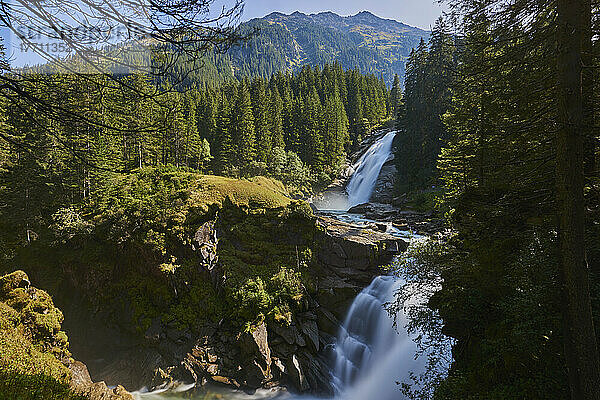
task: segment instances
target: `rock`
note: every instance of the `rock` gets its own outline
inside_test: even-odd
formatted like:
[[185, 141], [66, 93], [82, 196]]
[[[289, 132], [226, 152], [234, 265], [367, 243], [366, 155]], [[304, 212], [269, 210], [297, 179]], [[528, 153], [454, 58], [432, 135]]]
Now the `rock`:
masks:
[[309, 343], [311, 343], [314, 351], [318, 352], [320, 347], [319, 344], [319, 336], [317, 323], [313, 320], [309, 320], [301, 323], [300, 326], [302, 331], [309, 339]]
[[259, 326], [252, 330], [252, 332], [243, 334], [240, 341], [240, 345], [243, 357], [250, 357], [257, 356], [262, 364], [263, 362], [266, 368], [271, 365], [271, 353], [268, 342], [268, 335], [265, 323], [263, 321]]
[[211, 378], [214, 382], [226, 385], [234, 386], [239, 388], [241, 386], [235, 380], [222, 376], [212, 376]]
[[287, 365], [287, 375], [291, 380], [295, 387], [297, 391], [301, 392], [305, 392], [310, 388], [300, 364], [296, 355], [294, 354], [288, 362]]
[[334, 390], [331, 383], [330, 376], [330, 369], [326, 360], [320, 355], [314, 356], [310, 354], [303, 354], [299, 359], [306, 377], [307, 382], [312, 392], [320, 397], [332, 397], [334, 394]]
[[150, 326], [146, 331], [144, 335], [145, 339], [153, 342], [157, 342], [161, 339], [165, 337], [165, 334], [162, 327], [161, 318], [154, 318]]
[[371, 206], [370, 203], [364, 203], [351, 207], [347, 212], [351, 214], [363, 214], [371, 210]]
[[377, 223], [375, 224], [378, 231], [382, 232], [386, 232], [388, 228], [388, 225], [385, 223]]
[[394, 161], [393, 154], [383, 166], [373, 189], [370, 201], [378, 203], [392, 204], [394, 200], [394, 196], [397, 174], [397, 170]]
[[267, 381], [272, 378], [271, 371], [271, 351], [269, 347], [267, 329], [264, 322], [248, 333], [242, 334], [240, 338], [241, 362], [241, 372], [243, 375], [243, 380], [248, 387], [255, 388], [259, 388]]
[[273, 357], [272, 361], [274, 365], [280, 374], [287, 374], [285, 366], [279, 358], [275, 357]]
[[134, 400], [134, 397], [121, 386], [118, 386], [110, 390], [104, 382], [98, 382], [94, 383], [91, 379], [87, 367], [82, 363], [78, 361], [74, 361], [69, 367], [71, 371], [71, 381], [70, 386], [74, 392], [91, 400]]
[[273, 329], [275, 333], [282, 337], [287, 343], [291, 345], [295, 343], [301, 346], [305, 346], [306, 344], [304, 339], [294, 324], [287, 326], [279, 324], [273, 324]]
[[298, 350], [298, 346], [294, 344], [289, 344], [285, 342], [273, 347], [273, 352], [278, 356], [285, 359], [290, 357], [294, 353]]

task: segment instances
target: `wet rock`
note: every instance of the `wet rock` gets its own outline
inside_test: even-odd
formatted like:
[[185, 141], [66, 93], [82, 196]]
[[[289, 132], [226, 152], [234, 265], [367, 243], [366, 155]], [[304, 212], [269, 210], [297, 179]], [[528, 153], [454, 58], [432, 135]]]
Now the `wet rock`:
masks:
[[388, 225], [385, 223], [376, 223], [375, 225], [378, 231], [382, 232], [386, 232], [388, 228]]
[[370, 211], [372, 209], [370, 203], [364, 203], [351, 207], [347, 212], [351, 214], [363, 214]]

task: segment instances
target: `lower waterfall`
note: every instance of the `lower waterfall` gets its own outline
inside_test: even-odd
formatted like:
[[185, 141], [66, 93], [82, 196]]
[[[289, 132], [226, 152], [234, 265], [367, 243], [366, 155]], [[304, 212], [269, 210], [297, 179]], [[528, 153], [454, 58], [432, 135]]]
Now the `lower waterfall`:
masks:
[[416, 345], [405, 330], [406, 318], [401, 311], [397, 318], [398, 330], [394, 329], [392, 320], [384, 305], [393, 300], [394, 293], [402, 286], [402, 281], [392, 276], [377, 276], [355, 299], [339, 332], [335, 349], [336, 360], [332, 380], [339, 394], [335, 397], [345, 400], [357, 400], [371, 398], [379, 400], [403, 399], [398, 382], [408, 382], [410, 372], [418, 373], [424, 369], [426, 361], [423, 357], [415, 361]]

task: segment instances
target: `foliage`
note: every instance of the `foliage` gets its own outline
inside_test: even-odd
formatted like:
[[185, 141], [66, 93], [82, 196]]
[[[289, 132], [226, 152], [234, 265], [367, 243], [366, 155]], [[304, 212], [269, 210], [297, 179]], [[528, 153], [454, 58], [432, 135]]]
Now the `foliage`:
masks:
[[417, 48], [412, 51], [408, 58], [403, 102], [398, 104], [396, 114], [396, 126], [399, 131], [394, 141], [395, 162], [398, 170], [398, 184], [396, 189], [403, 193], [425, 189], [438, 184], [436, 166], [441, 149], [448, 140], [450, 135], [443, 121], [444, 114], [448, 109], [451, 99], [451, 88], [455, 81], [456, 44], [444, 20], [440, 19], [436, 23], [428, 43], [422, 40]]
[[[297, 310], [302, 310], [306, 284], [310, 283], [309, 269], [312, 240], [316, 231], [311, 209], [306, 203], [289, 200], [284, 185], [269, 178], [257, 177], [245, 180], [199, 174], [170, 167], [166, 168], [142, 168], [132, 174], [112, 177], [73, 217], [74, 210], [61, 212], [53, 227], [53, 233], [68, 232], [75, 220], [86, 229], [59, 241], [54, 236], [42, 237], [28, 248], [19, 251], [18, 262], [26, 266], [44, 265], [44, 271], [56, 271], [66, 265], [82, 280], [82, 294], [92, 306], [104, 310], [107, 318], [133, 334], [142, 335], [157, 319], [182, 331], [196, 331], [206, 323], [226, 319], [230, 329], [245, 329], [263, 318], [286, 323]], [[198, 250], [193, 248], [194, 237], [199, 227], [205, 224], [214, 227], [218, 235], [215, 276], [208, 270]], [[58, 296], [69, 296], [59, 291]]]
[[[413, 190], [440, 183], [444, 185], [440, 205], [454, 234], [444, 244], [444, 253], [431, 252], [426, 247], [411, 256], [442, 280], [440, 289], [430, 298], [429, 306], [443, 321], [442, 333], [453, 339], [453, 360], [446, 380], [436, 382], [434, 399], [556, 399], [569, 397], [564, 350], [562, 308], [556, 234], [554, 129], [548, 129], [556, 123], [556, 68], [554, 4], [527, 2], [514, 6], [500, 5], [492, 11], [481, 2], [451, 1], [455, 9], [447, 23], [455, 23], [458, 28], [449, 41], [442, 23], [438, 24], [427, 47], [423, 43], [413, 54], [408, 68], [405, 98], [406, 112], [398, 120], [401, 132], [395, 159], [402, 165], [425, 162], [412, 171], [408, 168], [401, 171], [402, 191]], [[598, 259], [596, 250], [598, 216], [590, 211], [587, 215], [586, 228], [588, 237], [586, 248], [592, 280], [592, 306], [598, 319]], [[589, 210], [596, 209], [595, 171], [589, 175], [586, 196]], [[432, 324], [416, 315], [414, 322], [418, 328], [427, 329]], [[426, 73], [429, 65], [438, 70], [437, 74]], [[444, 64], [451, 73], [444, 78]], [[437, 172], [429, 169], [437, 163]]]

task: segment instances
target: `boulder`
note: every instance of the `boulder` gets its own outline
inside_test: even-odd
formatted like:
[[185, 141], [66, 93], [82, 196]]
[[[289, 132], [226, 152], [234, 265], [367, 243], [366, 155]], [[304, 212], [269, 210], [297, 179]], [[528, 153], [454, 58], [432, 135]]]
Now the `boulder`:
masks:
[[264, 364], [265, 368], [269, 367], [271, 364], [271, 353], [268, 342], [268, 336], [266, 324], [263, 322], [251, 331], [252, 332], [242, 334], [240, 342], [240, 346], [243, 357], [257, 357], [261, 364]]
[[378, 203], [391, 204], [394, 202], [394, 195], [397, 176], [397, 170], [394, 161], [393, 154], [383, 166], [373, 189], [373, 192], [371, 196], [370, 201]]
[[271, 372], [271, 351], [269, 346], [267, 328], [264, 322], [249, 332], [242, 334], [239, 341], [241, 353], [241, 372], [243, 375], [243, 380], [248, 387], [255, 388], [259, 388], [272, 377]]

